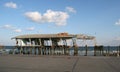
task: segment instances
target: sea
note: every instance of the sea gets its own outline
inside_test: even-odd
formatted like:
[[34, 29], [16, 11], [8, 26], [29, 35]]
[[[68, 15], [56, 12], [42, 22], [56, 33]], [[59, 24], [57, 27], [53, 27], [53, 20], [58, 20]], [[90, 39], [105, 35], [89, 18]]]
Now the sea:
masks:
[[[109, 53], [113, 54], [113, 53], [117, 53], [119, 51], [120, 52], [120, 46], [103, 46], [103, 52], [106, 53], [109, 51]], [[4, 52], [4, 53], [9, 54], [11, 51], [13, 51], [14, 48], [14, 46], [4, 46], [3, 51], [0, 50], [0, 55], [1, 53]], [[87, 47], [87, 54], [88, 56], [93, 56], [94, 55], [94, 46], [89, 46]], [[83, 56], [86, 54], [86, 48], [82, 46], [78, 48], [78, 55]], [[71, 48], [69, 48], [69, 55], [71, 55], [71, 56], [74, 55], [74, 48], [71, 47]], [[96, 51], [97, 52], [97, 55], [100, 55], [100, 51]], [[61, 52], [57, 50], [55, 51], [56, 54], [58, 52]], [[48, 51], [46, 53], [48, 53]], [[33, 51], [34, 52], [34, 51]], [[34, 54], [34, 53], [33, 54]]]

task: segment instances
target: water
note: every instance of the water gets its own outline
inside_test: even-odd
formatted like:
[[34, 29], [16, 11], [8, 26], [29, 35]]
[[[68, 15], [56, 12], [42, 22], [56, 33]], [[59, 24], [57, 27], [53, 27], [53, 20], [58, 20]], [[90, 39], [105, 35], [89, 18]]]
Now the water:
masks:
[[[107, 47], [109, 46], [104, 46], [103, 48], [103, 52], [106, 53], [109, 51], [109, 53], [117, 53], [118, 48], [120, 50], [119, 46], [111, 46]], [[3, 51], [8, 54], [13, 51], [14, 47], [15, 46], [4, 46]], [[85, 47], [79, 47], [78, 50], [78, 55], [83, 56], [84, 56], [86, 52]], [[94, 47], [92, 46], [88, 46], [88, 50], [87, 55], [90, 56], [94, 55]], [[69, 48], [69, 55], [74, 55], [74, 48]], [[55, 53], [58, 53], [56, 52], [60, 53], [60, 51], [59, 50], [55, 50]], [[49, 49], [46, 49], [46, 53], [47, 55], [49, 51], [47, 50]], [[32, 53], [34, 54], [34, 49], [32, 49]], [[37, 55], [38, 53], [38, 49], [36, 49]], [[100, 54], [97, 50], [97, 54], [99, 55]], [[18, 52], [17, 49], [16, 52]], [[43, 50], [44, 52], [44, 49]], [[61, 52], [62, 52], [62, 51], [61, 50]]]

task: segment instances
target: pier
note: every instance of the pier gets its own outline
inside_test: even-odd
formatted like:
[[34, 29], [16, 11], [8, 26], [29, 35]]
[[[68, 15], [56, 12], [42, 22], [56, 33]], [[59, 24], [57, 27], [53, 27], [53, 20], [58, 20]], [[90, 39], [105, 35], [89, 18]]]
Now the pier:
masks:
[[45, 56], [37, 55], [31, 55], [33, 56], [29, 55], [1, 55], [0, 58], [0, 72], [119, 72], [120, 70], [120, 57], [114, 57], [110, 56], [110, 57], [99, 56], [93, 57], [95, 56], [51, 56], [43, 55]]
[[[102, 46], [97, 46], [96, 43], [96, 38], [94, 36], [90, 36], [82, 34], [73, 34], [63, 33], [60, 33], [56, 34], [34, 34], [22, 35], [11, 38], [14, 39], [16, 42], [16, 46], [14, 47], [13, 54], [20, 54], [37, 55], [70, 55], [70, 49], [73, 49], [74, 53], [72, 54], [75, 56], [81, 55], [83, 56], [81, 53], [83, 50], [84, 52], [84, 56], [86, 56], [88, 56], [89, 48], [86, 42], [88, 40], [94, 41], [93, 42], [94, 48], [93, 50], [94, 52], [93, 56], [119, 56], [120, 54], [120, 47], [116, 47], [115, 49], [117, 50], [113, 51], [112, 51], [110, 47], [105, 48], [101, 45]], [[84, 44], [84, 46], [79, 46], [82, 44], [77, 41], [82, 40]]]
[[[77, 40], [84, 40], [82, 41], [89, 40], [95, 40], [95, 37], [94, 36], [90, 36], [82, 34], [73, 34], [63, 33], [60, 33], [56, 34], [36, 34], [22, 35], [11, 38], [16, 40], [16, 45], [14, 49], [17, 49], [19, 54], [32, 54], [47, 55], [69, 55], [69, 50], [70, 48], [74, 48], [74, 55], [78, 55], [78, 49]], [[87, 49], [86, 51], [86, 56], [87, 54]], [[87, 44], [86, 45], [87, 47]]]

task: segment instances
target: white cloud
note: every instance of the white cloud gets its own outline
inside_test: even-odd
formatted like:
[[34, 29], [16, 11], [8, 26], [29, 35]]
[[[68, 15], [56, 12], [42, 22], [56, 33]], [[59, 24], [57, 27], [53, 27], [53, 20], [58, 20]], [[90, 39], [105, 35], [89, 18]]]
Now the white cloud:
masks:
[[23, 30], [19, 29], [15, 29], [14, 31], [19, 33], [20, 32]]
[[7, 24], [3, 26], [0, 27], [6, 29], [10, 29], [11, 30], [16, 28], [10, 25], [11, 24]]
[[35, 29], [34, 27], [30, 27], [25, 30], [31, 31]]
[[114, 24], [116, 25], [120, 25], [120, 19]]
[[117, 37], [113, 40], [119, 40], [120, 42], [120, 37]]
[[5, 7], [11, 8], [15, 8], [13, 9], [17, 8], [17, 4], [12, 2], [7, 2], [6, 4], [5, 2]]
[[36, 11], [34, 12], [27, 12], [26, 11], [25, 16], [32, 21], [39, 23], [54, 23], [58, 26], [64, 26], [68, 23], [66, 23], [68, 18], [69, 18], [69, 17], [68, 13], [60, 11], [47, 10], [46, 13], [42, 14], [41, 13]]
[[10, 30], [16, 32], [21, 32], [22, 30], [15, 27], [9, 24], [7, 24], [0, 27], [0, 28]]
[[76, 10], [74, 8], [70, 7], [66, 7], [66, 10], [69, 12], [76, 13]]
[[8, 25], [4, 25], [3, 28], [9, 29], [13, 27], [12, 26], [7, 24]]
[[40, 21], [42, 17], [40, 13], [36, 11], [34, 12], [26, 12], [25, 15], [27, 17], [31, 20], [37, 22], [39, 22], [39, 19]]

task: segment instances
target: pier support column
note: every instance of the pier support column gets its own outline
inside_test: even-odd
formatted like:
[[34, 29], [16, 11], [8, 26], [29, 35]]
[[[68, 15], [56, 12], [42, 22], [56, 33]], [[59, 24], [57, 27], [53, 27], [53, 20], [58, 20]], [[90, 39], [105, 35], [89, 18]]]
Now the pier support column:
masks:
[[28, 54], [31, 54], [31, 48], [30, 47], [26, 47], [28, 48]]
[[50, 47], [48, 47], [48, 55], [50, 55]]
[[13, 49], [13, 54], [12, 52], [13, 55], [17, 53], [15, 53], [16, 46], [14, 46]]
[[64, 55], [64, 46], [62, 46], [62, 55]]
[[46, 55], [46, 47], [44, 47], [44, 55]]
[[67, 42], [65, 38], [64, 41], [64, 54], [67, 55]]
[[32, 47], [30, 47], [30, 54], [32, 54]]
[[110, 46], [108, 46], [108, 57], [110, 54]]
[[86, 49], [85, 56], [87, 56], [88, 48], [86, 44], [85, 46], [85, 51]]
[[26, 54], [28, 54], [29, 50], [27, 46], [26, 49]]
[[45, 47], [42, 47], [42, 54], [45, 55]]
[[67, 45], [67, 54], [70, 55], [69, 45], [68, 47]]
[[38, 48], [39, 55], [41, 55], [41, 47]]
[[61, 46], [59, 46], [59, 55], [61, 55]]
[[24, 53], [22, 51], [22, 46], [20, 46], [20, 54]]
[[102, 57], [104, 54], [104, 49], [102, 47]]
[[77, 39], [75, 37], [72, 39], [73, 43], [74, 53], [74, 55], [78, 55], [78, 49], [76, 41]]
[[66, 55], [66, 46], [64, 46], [64, 55]]
[[52, 46], [50, 46], [50, 55], [52, 55]]
[[66, 46], [66, 55], [68, 55], [68, 46]]
[[56, 54], [55, 53], [55, 46], [51, 46], [53, 47], [52, 50], [52, 55]]
[[61, 46], [59, 46], [59, 55], [61, 55]]
[[41, 55], [44, 55], [43, 50], [43, 45], [41, 48]]
[[23, 56], [25, 53], [25, 47], [22, 47]]
[[120, 54], [120, 45], [119, 47], [119, 56]]
[[96, 56], [96, 52], [97, 46], [94, 46], [94, 56]]
[[38, 48], [34, 47], [34, 54], [36, 55], [37, 54], [36, 49]]
[[52, 55], [52, 42], [51, 38], [49, 38], [50, 44], [49, 51], [49, 55]]
[[54, 55], [56, 55], [56, 45], [54, 48]]
[[107, 49], [106, 48], [105, 53], [106, 51], [105, 56], [107, 56]]
[[117, 47], [117, 57], [119, 57], [119, 47]]
[[103, 53], [103, 46], [100, 46], [100, 54], [102, 57]]
[[77, 46], [73, 46], [74, 50], [74, 55], [77, 56], [78, 54], [78, 47]]

